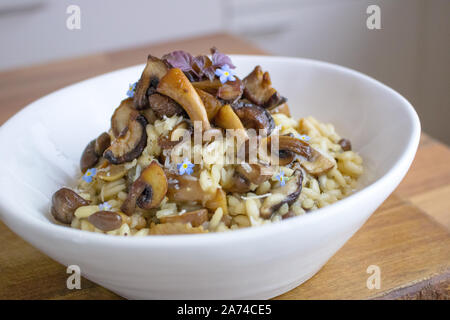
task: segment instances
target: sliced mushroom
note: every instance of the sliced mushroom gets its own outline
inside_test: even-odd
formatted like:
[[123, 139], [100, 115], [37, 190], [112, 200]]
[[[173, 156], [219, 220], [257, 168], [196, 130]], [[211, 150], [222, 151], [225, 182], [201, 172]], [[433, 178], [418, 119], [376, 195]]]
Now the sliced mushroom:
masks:
[[133, 108], [133, 101], [131, 97], [127, 99], [123, 100], [119, 106], [115, 111], [111, 119], [111, 128], [113, 133], [116, 138], [125, 135], [127, 131], [130, 119], [137, 118], [140, 113]]
[[180, 176], [166, 171], [166, 175], [169, 183], [167, 195], [170, 201], [177, 202], [200, 202], [205, 203], [208, 201], [213, 199], [213, 195], [206, 193], [201, 187], [198, 178], [192, 176], [188, 176], [184, 175]]
[[161, 79], [157, 88], [158, 92], [171, 98], [181, 105], [188, 115], [191, 121], [201, 121], [203, 130], [207, 130], [210, 129], [210, 125], [204, 104], [189, 80], [181, 70], [177, 68], [174, 68], [169, 70], [165, 76]]
[[280, 96], [279, 94], [272, 86], [271, 80], [268, 72], [263, 72], [260, 66], [256, 66], [252, 72], [243, 80], [245, 88], [244, 89], [244, 97], [256, 104], [265, 108], [272, 108], [286, 102], [286, 98]]
[[109, 211], [98, 211], [88, 217], [88, 221], [97, 228], [105, 232], [110, 231], [117, 229], [121, 226], [122, 222], [122, 218], [120, 214], [115, 212]]
[[84, 199], [75, 192], [67, 188], [63, 188], [54, 193], [52, 200], [52, 204], [51, 213], [56, 220], [63, 223], [68, 224], [72, 222], [74, 215], [75, 211], [80, 207], [89, 205], [89, 201]]
[[[103, 168], [107, 170], [98, 170], [97, 177], [102, 180], [105, 181], [110, 182], [118, 180], [125, 176], [127, 174], [127, 170], [124, 165], [114, 165], [110, 164], [106, 166]], [[108, 164], [108, 161], [105, 161], [105, 164]]]
[[225, 129], [240, 129], [245, 130], [244, 126], [237, 114], [234, 111], [232, 107], [228, 104], [220, 108], [214, 119], [214, 123], [219, 127]]
[[[289, 135], [285, 135], [283, 136], [277, 136], [279, 141], [278, 142], [278, 157], [282, 159], [290, 159], [295, 160], [289, 153], [294, 153], [299, 155], [307, 159], [312, 159], [312, 149], [309, 144], [301, 140]], [[269, 136], [261, 140], [261, 145], [267, 147], [271, 145], [273, 136]], [[282, 160], [283, 165], [290, 163]]]
[[175, 115], [185, 115], [186, 113], [182, 107], [178, 103], [172, 99], [166, 96], [156, 93], [149, 96], [149, 103], [151, 108], [159, 119], [161, 119], [165, 116], [167, 117], [171, 117]]
[[191, 83], [196, 89], [204, 91], [223, 100], [228, 101], [235, 101], [239, 99], [243, 95], [244, 89], [244, 84], [237, 76], [235, 81], [227, 81], [226, 83], [222, 84], [219, 79], [215, 79], [212, 81], [207, 80], [196, 82]]
[[168, 191], [168, 182], [163, 169], [156, 161], [153, 161], [147, 168], [143, 170], [140, 176], [131, 186], [128, 195], [121, 208], [122, 211], [129, 216], [135, 212], [136, 205], [143, 209], [149, 209], [158, 207]]
[[268, 111], [272, 114], [280, 113], [284, 114], [289, 117], [291, 117], [291, 115], [289, 107], [287, 103], [283, 103], [283, 104], [270, 108], [268, 108]]
[[93, 167], [97, 164], [101, 157], [104, 151], [110, 146], [111, 140], [109, 135], [106, 132], [101, 134], [98, 138], [90, 142], [85, 149], [80, 160], [80, 169], [84, 174], [88, 169]]
[[213, 81], [207, 80], [202, 81], [192, 82], [192, 85], [196, 88], [194, 89], [199, 89], [203, 91], [207, 92], [215, 96], [217, 93], [217, 92], [222, 85], [222, 84], [219, 79], [214, 79]]
[[156, 224], [152, 223], [150, 227], [150, 234], [153, 235], [166, 235], [185, 234], [206, 233], [209, 231], [205, 230], [204, 230], [202, 226], [197, 227], [193, 227], [188, 224], [182, 223], [170, 223]]
[[240, 103], [232, 105], [234, 111], [241, 121], [245, 128], [249, 129], [250, 128], [257, 130], [264, 130], [265, 134], [269, 136], [275, 127], [275, 123], [270, 113], [265, 109], [253, 104], [249, 103]]
[[132, 161], [141, 155], [147, 144], [146, 120], [142, 115], [138, 115], [137, 118], [131, 118], [127, 126], [128, 129], [124, 135], [120, 136], [114, 140], [109, 148], [104, 152], [103, 157], [113, 164], [120, 164]]
[[273, 173], [273, 167], [261, 164], [249, 164], [245, 163], [237, 166], [235, 172], [239, 174], [251, 183], [258, 185], [268, 180], [272, 177]]
[[148, 93], [149, 89], [156, 89], [157, 86], [160, 80], [167, 72], [168, 68], [165, 63], [161, 60], [153, 56], [149, 55], [147, 61], [147, 63], [136, 86], [134, 97], [134, 105], [136, 109], [140, 110], [148, 108], [149, 104], [148, 97]]
[[208, 116], [208, 119], [211, 121], [215, 117], [219, 110], [222, 106], [222, 104], [216, 97], [209, 93], [205, 91], [200, 89], [196, 89], [197, 92], [203, 102], [204, 105]]
[[158, 137], [158, 142], [159, 146], [163, 149], [170, 149], [174, 147], [178, 144], [182, 142], [182, 141], [193, 133], [193, 128], [191, 124], [187, 121], [182, 121], [174, 127], [167, 137], [163, 136]]
[[265, 199], [260, 209], [260, 213], [261, 217], [267, 219], [271, 218], [272, 214], [278, 210], [282, 205], [286, 203], [290, 205], [298, 198], [301, 192], [302, 188], [303, 174], [301, 170], [296, 170], [293, 175], [289, 179], [284, 186], [280, 186], [276, 188], [271, 191], [271, 195], [266, 198]]
[[221, 99], [226, 101], [230, 101], [231, 102], [236, 101], [242, 97], [243, 91], [244, 86], [241, 80], [236, 77], [236, 81], [229, 81], [225, 83], [221, 86], [218, 89], [216, 96]]
[[307, 159], [300, 159], [299, 161], [302, 167], [310, 174], [314, 176], [318, 176], [323, 174], [327, 172], [332, 169], [335, 165], [335, 163], [320, 153], [320, 152], [313, 148], [311, 148], [311, 158]]
[[183, 224], [190, 223], [193, 227], [197, 227], [201, 225], [205, 222], [208, 221], [208, 210], [206, 209], [199, 209], [201, 210], [197, 210], [184, 213], [180, 215], [175, 215], [162, 217], [159, 219], [161, 223], [185, 223]]

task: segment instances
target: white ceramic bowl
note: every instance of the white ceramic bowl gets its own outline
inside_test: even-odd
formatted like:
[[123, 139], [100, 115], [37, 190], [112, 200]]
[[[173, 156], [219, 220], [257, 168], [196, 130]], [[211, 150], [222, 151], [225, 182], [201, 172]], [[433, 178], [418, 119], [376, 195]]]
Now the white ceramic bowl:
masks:
[[308, 214], [270, 225], [225, 233], [201, 235], [151, 236], [144, 238], [123, 238], [81, 231], [55, 224], [49, 212], [49, 205], [52, 194], [64, 185], [73, 186], [78, 172], [78, 161], [84, 147], [91, 139], [109, 128], [109, 119], [114, 109], [124, 97], [128, 85], [138, 79], [143, 65], [123, 69], [81, 82], [53, 93], [31, 104], [4, 124], [0, 132], [0, 212], [2, 220], [16, 233], [41, 251], [64, 265], [78, 265], [85, 277], [127, 298], [163, 299], [270, 298], [283, 293], [301, 284], [317, 272], [327, 261], [359, 228], [396, 187], [406, 173], [414, 157], [419, 142], [420, 122], [411, 104], [395, 91], [367, 76], [342, 67], [317, 61], [282, 57], [232, 56], [239, 75], [246, 75], [257, 63], [270, 72], [275, 87], [288, 98], [291, 110], [295, 118], [312, 115], [322, 121], [333, 123], [340, 134], [351, 140], [353, 147], [364, 159], [366, 170], [361, 179], [362, 188], [353, 195], [330, 206]]

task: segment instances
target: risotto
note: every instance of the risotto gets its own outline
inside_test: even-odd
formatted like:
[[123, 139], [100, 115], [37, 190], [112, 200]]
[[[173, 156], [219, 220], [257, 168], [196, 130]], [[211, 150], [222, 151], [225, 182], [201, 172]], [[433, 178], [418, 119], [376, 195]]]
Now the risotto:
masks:
[[258, 66], [242, 80], [235, 75], [235, 67], [230, 58], [213, 48], [210, 56], [193, 56], [183, 51], [176, 51], [159, 58], [150, 56], [139, 80], [128, 88], [127, 96], [112, 114], [110, 130], [101, 134], [87, 145], [81, 157], [79, 183], [73, 188], [62, 188], [53, 195], [51, 213], [57, 221], [81, 230], [123, 236], [139, 236], [221, 232], [262, 225], [305, 214], [334, 203], [354, 192], [358, 178], [363, 172], [363, 159], [352, 149], [350, 141], [339, 136], [332, 124], [323, 123], [311, 116], [296, 120], [291, 117], [287, 100], [272, 85], [269, 73]]

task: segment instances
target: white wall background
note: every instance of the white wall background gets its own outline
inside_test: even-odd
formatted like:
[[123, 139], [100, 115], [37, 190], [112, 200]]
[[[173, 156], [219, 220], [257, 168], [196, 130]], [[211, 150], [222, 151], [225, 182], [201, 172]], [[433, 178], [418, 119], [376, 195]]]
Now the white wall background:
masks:
[[[146, 1], [142, 0], [0, 0], [0, 70], [109, 50], [121, 49], [145, 44], [226, 30], [244, 37], [270, 52], [275, 54], [313, 58], [340, 64], [359, 70], [389, 85], [409, 99], [418, 110], [425, 131], [450, 144], [450, 127], [447, 123], [450, 118], [450, 0], [189, 0]], [[65, 28], [66, 9], [69, 4], [78, 4], [81, 9], [81, 30], [70, 31]], [[381, 30], [367, 30], [366, 25], [366, 7], [375, 3], [381, 7]]]

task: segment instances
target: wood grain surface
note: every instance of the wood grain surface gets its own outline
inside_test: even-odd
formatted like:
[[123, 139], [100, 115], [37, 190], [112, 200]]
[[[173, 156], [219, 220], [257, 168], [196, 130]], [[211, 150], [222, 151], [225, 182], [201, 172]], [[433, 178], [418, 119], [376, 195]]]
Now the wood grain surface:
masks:
[[[411, 168], [403, 182], [362, 227], [315, 276], [300, 286], [275, 299], [450, 299], [450, 149], [423, 133], [418, 152]], [[144, 62], [147, 54], [161, 55], [169, 51], [182, 48], [193, 53], [206, 53], [213, 44], [227, 53], [260, 54], [264, 52], [240, 39], [226, 34], [217, 34], [208, 36], [96, 55], [0, 73], [0, 125], [27, 104], [40, 97], [64, 86], [106, 72]], [[115, 294], [83, 278], [80, 291], [66, 289], [67, 269], [41, 253], [10, 231], [4, 224], [0, 222], [0, 299], [122, 299]], [[366, 271], [370, 265], [379, 266], [381, 273], [381, 289], [368, 289], [366, 283], [370, 275]]]

